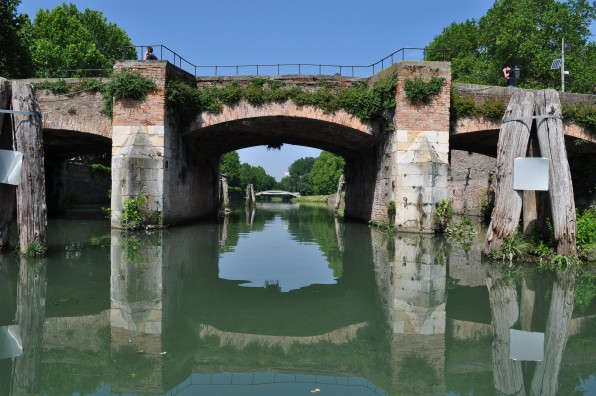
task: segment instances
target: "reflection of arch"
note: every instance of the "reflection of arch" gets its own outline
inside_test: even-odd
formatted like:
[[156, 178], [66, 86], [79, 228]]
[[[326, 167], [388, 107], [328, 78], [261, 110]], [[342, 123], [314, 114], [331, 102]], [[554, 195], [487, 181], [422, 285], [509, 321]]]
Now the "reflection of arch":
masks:
[[220, 346], [232, 346], [237, 349], [241, 350], [254, 343], [269, 347], [274, 347], [279, 346], [287, 353], [292, 345], [307, 345], [325, 342], [333, 344], [341, 344], [356, 340], [357, 331], [367, 326], [366, 321], [361, 323], [351, 324], [323, 334], [311, 336], [282, 336], [244, 333], [237, 333], [220, 330], [213, 326], [205, 324], [199, 324], [198, 329], [199, 337], [217, 336], [219, 339]]

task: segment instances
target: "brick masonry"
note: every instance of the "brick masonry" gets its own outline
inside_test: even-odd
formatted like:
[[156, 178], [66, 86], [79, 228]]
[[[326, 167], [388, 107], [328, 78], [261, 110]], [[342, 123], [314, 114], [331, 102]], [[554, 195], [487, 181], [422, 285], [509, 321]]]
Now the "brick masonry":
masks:
[[[433, 215], [435, 207], [440, 201], [448, 199], [448, 188], [447, 183], [449, 156], [449, 117], [451, 74], [450, 64], [443, 62], [399, 62], [397, 66], [396, 110], [394, 119], [395, 131], [391, 137], [391, 155], [393, 159], [391, 166], [391, 185], [390, 200], [395, 201], [396, 213], [393, 221], [398, 230], [428, 233], [434, 232], [434, 222]], [[405, 82], [411, 79], [418, 78], [428, 81], [433, 77], [445, 78], [445, 82], [440, 93], [427, 104], [410, 102], [405, 93]]]

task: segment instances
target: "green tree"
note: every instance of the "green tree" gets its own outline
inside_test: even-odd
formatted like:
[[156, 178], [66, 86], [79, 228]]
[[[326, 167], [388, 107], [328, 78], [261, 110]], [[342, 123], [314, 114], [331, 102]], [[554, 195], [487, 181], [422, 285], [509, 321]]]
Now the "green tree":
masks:
[[287, 191], [298, 192], [302, 195], [312, 195], [312, 185], [310, 173], [315, 161], [315, 157], [304, 157], [295, 161], [290, 165], [289, 170], [290, 175], [283, 178], [280, 182], [280, 188], [281, 188]]
[[32, 37], [31, 50], [35, 64], [35, 74], [39, 77], [56, 76], [61, 70], [88, 69], [111, 69], [115, 61], [121, 59], [134, 59], [136, 55], [135, 49], [126, 33], [112, 23], [108, 23], [105, 17], [101, 12], [87, 9], [83, 12], [79, 11], [74, 4], [64, 4], [51, 10], [41, 10], [36, 14], [32, 29]]
[[31, 77], [33, 68], [33, 65], [29, 48], [30, 21], [26, 14], [17, 14], [17, 8], [21, 0], [0, 0], [0, 76], [11, 79]]
[[240, 175], [241, 165], [238, 153], [236, 151], [232, 151], [224, 154], [220, 157], [220, 170], [222, 174], [226, 174], [229, 186], [234, 187], [247, 187], [241, 185]]
[[[566, 69], [570, 71], [570, 75], [566, 81], [566, 90], [577, 92], [590, 92], [594, 83], [593, 79], [596, 72], [594, 58], [594, 43], [588, 41], [591, 34], [589, 28], [596, 15], [596, 2], [585, 0], [569, 0], [562, 2], [555, 0], [519, 0], [514, 3], [501, 0], [497, 0], [484, 16], [477, 20], [469, 20], [463, 23], [453, 23], [448, 27], [429, 44], [429, 48], [444, 48], [448, 50], [448, 58], [452, 63], [452, 68], [454, 81], [481, 83], [495, 85], [497, 81], [506, 82], [502, 76], [502, 69], [506, 64], [519, 66], [521, 70], [520, 86], [529, 88], [560, 87], [560, 70], [550, 70], [552, 61], [561, 57], [561, 42], [563, 38], [569, 46], [565, 53]], [[429, 51], [428, 60], [439, 60], [443, 58], [437, 51]]]
[[267, 174], [265, 170], [261, 166], [255, 167], [250, 165], [246, 163], [242, 163], [240, 169], [240, 182], [241, 186], [245, 188], [248, 184], [252, 183], [256, 192], [261, 191], [269, 190], [275, 188], [277, 184], [275, 178]]
[[320, 155], [316, 158], [311, 171], [311, 176], [313, 188], [313, 193], [319, 195], [325, 195], [334, 193], [337, 189], [339, 178], [344, 171], [345, 165], [345, 161], [342, 157], [326, 151], [322, 151]]

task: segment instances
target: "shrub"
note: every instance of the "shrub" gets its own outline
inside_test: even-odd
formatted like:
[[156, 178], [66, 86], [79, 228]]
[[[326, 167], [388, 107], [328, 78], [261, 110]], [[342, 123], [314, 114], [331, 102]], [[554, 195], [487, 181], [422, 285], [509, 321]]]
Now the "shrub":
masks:
[[596, 206], [592, 206], [588, 208], [586, 208], [581, 214], [578, 210], [577, 217], [577, 245], [586, 245], [596, 243]]
[[596, 133], [596, 107], [592, 104], [583, 103], [579, 103], [574, 105], [563, 104], [562, 108], [562, 112], [564, 117], [581, 126], [584, 127], [593, 134]]
[[61, 94], [65, 94], [69, 92], [70, 88], [66, 81], [62, 79], [55, 81], [47, 81], [32, 83], [32, 86], [36, 89], [46, 89], [51, 91], [55, 95]]
[[139, 101], [144, 100], [149, 93], [154, 91], [156, 88], [155, 82], [153, 80], [143, 77], [139, 72], [133, 72], [125, 71], [114, 74], [112, 78], [104, 87], [104, 108], [101, 112], [112, 117], [113, 101], [119, 101], [126, 98]]
[[404, 85], [405, 94], [408, 100], [413, 103], [420, 102], [424, 104], [429, 104], [433, 98], [439, 94], [446, 80], [440, 77], [432, 77], [429, 81], [425, 81], [421, 78], [417, 77], [405, 81], [405, 87]]
[[481, 116], [487, 119], [492, 119], [494, 120], [502, 118], [506, 110], [506, 105], [503, 100], [499, 99], [489, 98], [482, 104], [477, 106], [476, 115]]
[[436, 205], [436, 209], [434, 215], [435, 228], [440, 230], [444, 230], [449, 222], [451, 222], [454, 212], [451, 202], [446, 200], [442, 200]]

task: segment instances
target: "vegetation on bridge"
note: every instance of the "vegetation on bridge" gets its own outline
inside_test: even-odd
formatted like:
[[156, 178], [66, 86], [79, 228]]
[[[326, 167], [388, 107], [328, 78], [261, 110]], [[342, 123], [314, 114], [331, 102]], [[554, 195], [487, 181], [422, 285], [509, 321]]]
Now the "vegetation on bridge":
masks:
[[[477, 117], [497, 121], [501, 120], [505, 112], [507, 105], [502, 99], [496, 98], [489, 98], [481, 103], [476, 103], [472, 96], [460, 96], [453, 87], [451, 93], [450, 120], [452, 127], [456, 123], [459, 118], [468, 117]], [[584, 128], [592, 134], [596, 134], [596, 105], [585, 103], [577, 103], [573, 104], [562, 104], [562, 113], [566, 121], [570, 121]]]
[[269, 103], [291, 100], [298, 106], [312, 106], [320, 109], [327, 113], [331, 113], [342, 110], [359, 118], [363, 121], [368, 121], [382, 118], [386, 111], [393, 111], [395, 106], [396, 73], [391, 74], [371, 83], [364, 81], [354, 83], [351, 87], [340, 89], [335, 89], [326, 81], [322, 80], [316, 89], [308, 90], [294, 86], [288, 86], [283, 82], [256, 77], [250, 80], [246, 86], [241, 85], [237, 80], [223, 87], [195, 88], [178, 81], [173, 81], [168, 84], [166, 92], [168, 102], [180, 115], [180, 120], [191, 120], [197, 117], [199, 113], [204, 111], [217, 114], [222, 111], [223, 106], [233, 106], [244, 100], [253, 105], [260, 106]]

